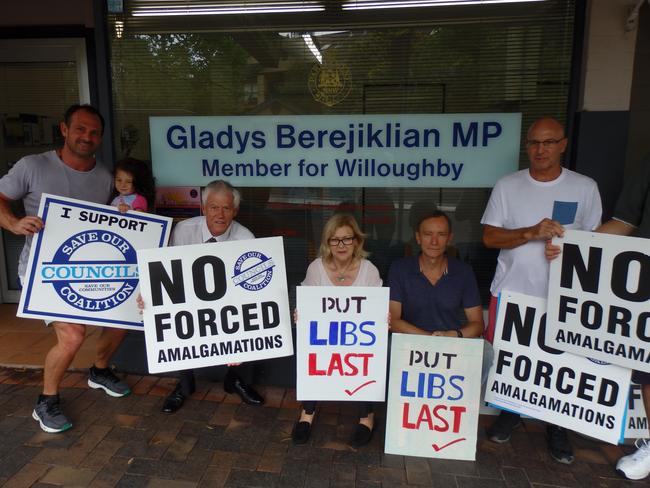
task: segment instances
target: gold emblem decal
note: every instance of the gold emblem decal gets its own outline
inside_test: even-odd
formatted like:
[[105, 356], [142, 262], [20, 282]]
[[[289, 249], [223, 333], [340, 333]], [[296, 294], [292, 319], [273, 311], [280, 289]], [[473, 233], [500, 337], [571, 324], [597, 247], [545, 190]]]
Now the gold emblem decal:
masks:
[[314, 99], [319, 102], [327, 106], [331, 107], [339, 103], [347, 97], [351, 89], [350, 71], [346, 65], [338, 63], [331, 55], [323, 58], [323, 64], [316, 63], [311, 69], [309, 74], [308, 85]]

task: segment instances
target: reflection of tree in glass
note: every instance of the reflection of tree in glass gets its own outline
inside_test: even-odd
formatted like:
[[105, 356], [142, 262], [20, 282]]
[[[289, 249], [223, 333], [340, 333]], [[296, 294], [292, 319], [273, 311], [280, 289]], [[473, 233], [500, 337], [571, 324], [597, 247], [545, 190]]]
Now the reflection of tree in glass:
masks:
[[120, 109], [132, 109], [137, 108], [150, 110], [149, 115], [161, 115], [160, 112], [185, 113], [200, 115], [229, 114], [238, 113], [243, 95], [247, 52], [227, 34], [142, 34], [113, 41], [113, 71], [115, 88], [114, 93]]
[[[118, 134], [127, 128], [144, 136], [149, 134], [148, 116], [189, 115], [228, 115], [241, 113], [249, 57], [245, 50], [228, 35], [215, 33], [191, 34], [142, 34], [113, 40], [112, 49], [113, 93]], [[144, 159], [151, 158], [148, 137], [141, 137], [129, 147], [131, 156]]]

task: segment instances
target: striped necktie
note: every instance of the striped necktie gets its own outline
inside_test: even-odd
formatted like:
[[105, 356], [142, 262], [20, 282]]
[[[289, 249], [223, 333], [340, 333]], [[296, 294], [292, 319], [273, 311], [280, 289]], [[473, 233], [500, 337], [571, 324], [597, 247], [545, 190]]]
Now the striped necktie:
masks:
[[217, 242], [216, 238], [214, 237], [209, 238], [206, 242], [205, 240], [205, 243], [212, 243]]

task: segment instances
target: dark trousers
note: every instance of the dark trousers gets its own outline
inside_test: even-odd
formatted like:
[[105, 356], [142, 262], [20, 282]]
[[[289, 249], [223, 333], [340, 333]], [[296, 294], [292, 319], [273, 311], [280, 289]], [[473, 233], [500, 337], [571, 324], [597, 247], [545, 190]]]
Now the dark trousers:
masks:
[[[196, 386], [195, 374], [193, 369], [186, 370], [179, 371], [179, 383], [181, 388], [181, 392], [185, 395], [188, 396], [195, 392]], [[224, 380], [224, 382], [233, 381], [238, 377], [245, 375], [245, 371], [252, 368], [247, 367], [243, 364], [241, 365], [228, 367]]]
[[[366, 418], [369, 414], [374, 412], [374, 407], [372, 403], [368, 402], [357, 402], [359, 411], [359, 418]], [[305, 413], [310, 415], [314, 413], [316, 408], [317, 402], [315, 401], [303, 401], [302, 404]]]

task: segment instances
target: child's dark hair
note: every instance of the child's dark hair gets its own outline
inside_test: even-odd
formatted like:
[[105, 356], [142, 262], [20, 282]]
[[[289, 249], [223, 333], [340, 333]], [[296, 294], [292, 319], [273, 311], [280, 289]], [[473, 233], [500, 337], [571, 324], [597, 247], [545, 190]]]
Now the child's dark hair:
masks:
[[[130, 174], [133, 176], [133, 183], [135, 192], [141, 195], [146, 199], [149, 211], [153, 211], [155, 203], [155, 184], [153, 176], [149, 166], [147, 162], [134, 158], [128, 157], [115, 162], [113, 173], [115, 175], [119, 169]], [[119, 195], [117, 191], [114, 187], [111, 199]]]

